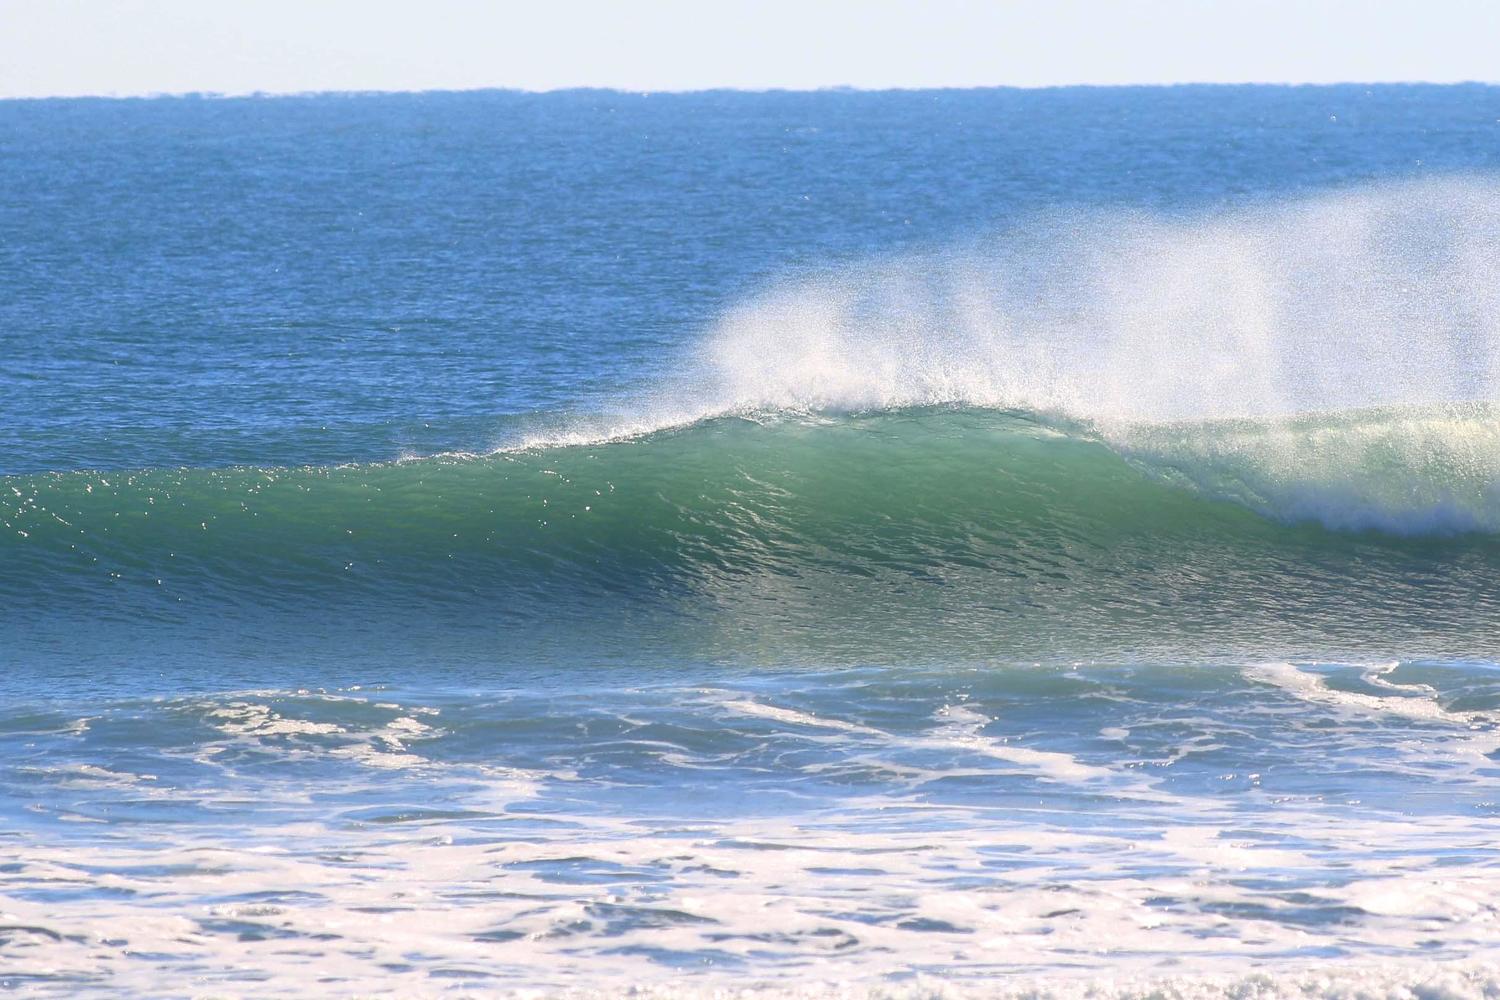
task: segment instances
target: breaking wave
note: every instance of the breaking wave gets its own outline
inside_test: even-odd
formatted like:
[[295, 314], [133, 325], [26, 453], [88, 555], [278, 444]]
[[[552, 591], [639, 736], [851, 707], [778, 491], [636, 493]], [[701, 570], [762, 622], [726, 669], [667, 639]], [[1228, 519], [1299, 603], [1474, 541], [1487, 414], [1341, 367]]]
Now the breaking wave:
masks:
[[996, 620], [1043, 613], [1117, 636], [1131, 617], [1207, 627], [1259, 607], [1265, 634], [1299, 610], [1298, 590], [1315, 581], [1322, 622], [1380, 605], [1475, 636], [1500, 586], [1500, 198], [1492, 181], [1456, 179], [1374, 187], [1207, 217], [1172, 219], [1104, 213], [1052, 216], [992, 242], [838, 269], [772, 291], [728, 313], [673, 375], [604, 416], [565, 418], [507, 438], [495, 452], [332, 467], [193, 469], [33, 474], [0, 480], [0, 594], [13, 608], [78, 606], [124, 615], [345, 600], [374, 608], [455, 605], [558, 622], [618, 599], [681, 609], [720, 621], [798, 623], [826, 632], [830, 608], [843, 608], [854, 632], [887, 626], [927, 641], [934, 627], [992, 642]]

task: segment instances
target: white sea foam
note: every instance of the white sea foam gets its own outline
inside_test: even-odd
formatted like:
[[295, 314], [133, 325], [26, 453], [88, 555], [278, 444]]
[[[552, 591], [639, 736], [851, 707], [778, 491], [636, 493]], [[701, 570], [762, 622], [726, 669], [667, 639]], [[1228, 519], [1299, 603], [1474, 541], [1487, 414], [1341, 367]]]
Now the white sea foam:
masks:
[[1373, 406], [1497, 399], [1500, 358], [1500, 203], [1493, 180], [1454, 179], [1391, 183], [1185, 219], [1112, 212], [1046, 217], [992, 240], [929, 255], [877, 261], [777, 291], [733, 310], [702, 346], [709, 413], [725, 409], [871, 409], [949, 404], [1060, 412], [1098, 420], [1150, 421], [1275, 416]]
[[[1296, 906], [1359, 906], [1363, 947], [1414, 952], [1433, 933], [1472, 955], [1493, 951], [1497, 876], [1471, 868], [1450, 869], [1437, 879], [1417, 871], [1376, 874], [1310, 903], [1278, 903], [1289, 917], [1233, 922], [1213, 914], [1265, 906], [1258, 893], [1234, 880], [1295, 866], [1296, 854], [1225, 842], [1217, 831], [1174, 834], [1153, 845], [1105, 833], [1088, 836], [1001, 820], [954, 837], [816, 830], [815, 825], [741, 821], [661, 838], [632, 833], [626, 824], [591, 824], [535, 842], [458, 836], [463, 828], [434, 822], [409, 832], [352, 838], [312, 826], [285, 830], [279, 843], [245, 851], [192, 843], [63, 850], [29, 846], [12, 857], [30, 879], [73, 888], [80, 901], [65, 906], [8, 899], [0, 919], [11, 928], [36, 928], [0, 976], [35, 977], [34, 992], [73, 995], [88, 981], [143, 995], [176, 995], [190, 970], [197, 995], [239, 996], [301, 990], [316, 976], [320, 995], [435, 995], [443, 978], [471, 977], [486, 995], [721, 996], [736, 990], [772, 998], [842, 990], [841, 995], [996, 995], [995, 975], [1029, 980], [1042, 996], [1139, 995], [1154, 990], [1185, 990], [1184, 996], [1225, 996], [1260, 964], [1266, 997], [1290, 983], [1316, 997], [1378, 983], [1384, 989], [1428, 981], [1436, 970], [1428, 958], [1376, 965], [1358, 960], [1330, 975], [1324, 963], [1295, 957], [1306, 946], [1338, 940], [1337, 932], [1310, 934], [1296, 925]], [[980, 879], [998, 858], [1017, 862], [1008, 875], [990, 870], [984, 887], [944, 888], [957, 873]], [[1384, 843], [1399, 832], [1343, 826], [1328, 833]], [[1136, 875], [1142, 865], [1172, 857], [1187, 866], [1178, 874]], [[698, 968], [690, 981], [661, 958], [675, 954]], [[554, 871], [597, 872], [594, 884], [548, 877]], [[1407, 849], [1440, 848], [1428, 830], [1413, 843]]]
[[1436, 692], [1428, 685], [1395, 685], [1384, 677], [1396, 664], [1373, 667], [1363, 673], [1363, 680], [1392, 694], [1387, 697], [1331, 688], [1325, 679], [1287, 662], [1256, 664], [1244, 671], [1249, 678], [1274, 685], [1303, 699], [1345, 711], [1373, 717], [1389, 716], [1427, 722], [1445, 723], [1462, 730], [1494, 729], [1500, 721], [1487, 712], [1464, 713], [1450, 711], [1437, 702]]
[[[1241, 209], [1168, 217], [1117, 211], [1059, 213], [959, 247], [869, 261], [773, 288], [728, 311], [673, 375], [618, 406], [616, 415], [574, 419], [523, 435], [506, 447], [574, 445], [633, 437], [731, 414], [818, 413], [957, 406], [1058, 415], [1091, 432], [1154, 472], [1286, 520], [1317, 520], [1332, 528], [1415, 533], [1500, 530], [1500, 420], [1482, 404], [1500, 401], [1500, 186], [1485, 178], [1451, 178], [1378, 184]], [[1374, 408], [1388, 411], [1380, 420], [1346, 416]]]
[[1500, 411], [1488, 404], [1446, 404], [1432, 407], [1366, 410], [1285, 420], [1179, 423], [1111, 428], [1105, 440], [1151, 474], [1189, 485], [1216, 499], [1232, 500], [1286, 521], [1316, 521], [1335, 529], [1382, 531], [1410, 535], [1500, 531]]
[[[838, 732], [874, 738], [876, 743], [905, 748], [919, 747], [973, 753], [1012, 765], [1025, 773], [1064, 783], [1107, 781], [1120, 786], [1134, 786], [1137, 791], [1146, 792], [1140, 781], [1117, 770], [1083, 763], [1071, 754], [1010, 745], [983, 735], [981, 731], [992, 719], [962, 705], [945, 706], [938, 714], [936, 728], [918, 736], [901, 736], [860, 724], [810, 715], [804, 712], [741, 698], [731, 698], [720, 703], [722, 708], [787, 724], [833, 730]], [[919, 772], [923, 780], [954, 776], [955, 770]], [[900, 769], [896, 764], [885, 764], [895, 770]]]
[[[0, 876], [0, 977], [38, 995], [73, 996], [94, 989], [146, 995], [246, 996], [281, 992], [341, 995], [662, 996], [1343, 997], [1492, 995], [1500, 952], [1500, 878], [1486, 802], [1494, 763], [1480, 753], [1486, 715], [1447, 709], [1443, 700], [1487, 678], [1376, 665], [1264, 664], [1213, 675], [1186, 706], [1151, 678], [1020, 672], [986, 693], [981, 672], [913, 683], [909, 674], [867, 675], [848, 686], [796, 679], [568, 692], [477, 701], [269, 691], [165, 700], [147, 712], [153, 742], [114, 708], [99, 715], [87, 745], [59, 732], [53, 770], [25, 773], [41, 833], [10, 832]], [[1372, 772], [1434, 794], [1411, 814], [1345, 802], [1332, 788], [1381, 789]], [[1245, 766], [1272, 768], [1278, 792], [1265, 791]]]
[[640, 434], [728, 413], [846, 411], [948, 405], [1061, 413], [1102, 423], [1280, 417], [1367, 407], [1500, 400], [1500, 190], [1492, 179], [1456, 178], [1381, 183], [1247, 208], [1168, 217], [1119, 210], [1038, 216], [1026, 225], [946, 249], [871, 260], [773, 288], [731, 309], [709, 330], [676, 373], [621, 407], [621, 415], [546, 429], [530, 438], [532, 444], [576, 443]]

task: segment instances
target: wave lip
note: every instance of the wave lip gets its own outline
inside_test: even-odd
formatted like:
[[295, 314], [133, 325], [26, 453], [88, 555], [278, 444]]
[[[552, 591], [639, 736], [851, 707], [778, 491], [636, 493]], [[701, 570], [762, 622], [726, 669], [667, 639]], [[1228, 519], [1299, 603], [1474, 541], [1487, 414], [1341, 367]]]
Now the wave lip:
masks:
[[450, 608], [456, 617], [572, 633], [572, 621], [642, 622], [721, 651], [797, 636], [833, 656], [1003, 653], [1172, 646], [1192, 635], [1238, 635], [1258, 653], [1278, 652], [1287, 621], [1301, 628], [1303, 654], [1364, 649], [1353, 619], [1372, 613], [1390, 641], [1440, 642], [1446, 650], [1492, 649], [1500, 617], [1500, 293], [1500, 189], [1491, 179], [1454, 179], [1379, 186], [1184, 220], [1105, 212], [1054, 215], [989, 243], [851, 267], [750, 300], [710, 332], [687, 367], [612, 418], [559, 424], [493, 452], [336, 467], [10, 476], [0, 484], [0, 597], [7, 616], [161, 620], [331, 605], [367, 621]]
[[1483, 174], [1368, 184], [1295, 199], [1182, 217], [1106, 209], [1053, 210], [1005, 231], [959, 244], [827, 268], [811, 277], [772, 285], [727, 311], [679, 361], [676, 371], [620, 402], [615, 413], [566, 419], [504, 438], [500, 450], [601, 443], [733, 416], [862, 413], [932, 407], [1024, 412], [1066, 419], [1105, 430], [1177, 422], [1268, 420], [1373, 409], [1500, 403], [1500, 180]]
[[1115, 211], [1053, 212], [1005, 234], [944, 251], [874, 261], [775, 289], [731, 311], [706, 340], [692, 368], [705, 414], [737, 409], [862, 410], [947, 405], [1062, 413], [1099, 423], [1277, 417], [1375, 407], [1500, 400], [1500, 183], [1482, 176], [1375, 185], [1187, 219]]
[[1377, 184], [1187, 218], [1102, 210], [1046, 213], [1008, 232], [948, 249], [868, 261], [774, 288], [732, 309], [703, 339], [679, 373], [625, 406], [629, 416], [578, 421], [510, 441], [522, 450], [630, 439], [734, 417], [758, 421], [939, 409], [1016, 413], [1107, 445], [1149, 475], [1287, 523], [1312, 522], [1333, 530], [1416, 536], [1500, 531], [1500, 264], [1500, 182], [1482, 175]]
[[238, 619], [304, 639], [332, 610], [361, 636], [490, 627], [513, 649], [565, 649], [589, 642], [781, 660], [814, 654], [826, 662], [1077, 656], [1127, 649], [1180, 658], [1220, 645], [1259, 655], [1305, 655], [1327, 647], [1358, 652], [1374, 641], [1478, 652], [1500, 633], [1496, 420], [1490, 407], [1367, 411], [1279, 420], [1100, 427], [1028, 413], [949, 408], [720, 418], [622, 441], [369, 465], [291, 469], [167, 470], [12, 477], [3, 483], [0, 596], [15, 627], [49, 633]]
[[1236, 420], [1134, 427], [1113, 430], [1110, 438], [1121, 454], [1153, 474], [1186, 485], [1208, 498], [1230, 500], [1282, 522], [1311, 522], [1339, 531], [1377, 531], [1395, 535], [1428, 536], [1500, 532], [1500, 408], [1486, 402], [1428, 407], [1392, 407], [1271, 420]]

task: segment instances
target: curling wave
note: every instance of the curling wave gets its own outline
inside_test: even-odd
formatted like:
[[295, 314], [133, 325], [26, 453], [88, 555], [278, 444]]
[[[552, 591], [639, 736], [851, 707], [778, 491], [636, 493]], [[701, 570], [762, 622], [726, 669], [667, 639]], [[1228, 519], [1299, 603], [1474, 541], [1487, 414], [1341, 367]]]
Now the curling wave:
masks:
[[1237, 626], [1264, 638], [1303, 618], [1323, 638], [1351, 616], [1388, 615], [1384, 635], [1444, 628], [1460, 642], [1500, 616], [1500, 454], [1494, 410], [1472, 406], [1370, 411], [1294, 419], [1141, 426], [1125, 438], [1035, 414], [929, 408], [868, 413], [719, 418], [638, 438], [495, 454], [337, 467], [46, 474], [5, 480], [4, 597], [10, 609], [71, 607], [106, 616], [163, 616], [338, 605], [382, 618], [403, 609], [463, 608], [497, 622], [594, 623], [638, 612], [692, 622], [697, 638], [729, 628], [739, 639], [817, 635], [816, 645], [902, 656], [936, 637], [945, 651], [1140, 643]]
[[736, 651], [787, 639], [897, 659], [919, 650], [1185, 649], [1193, 632], [1279, 654], [1289, 633], [1313, 651], [1359, 646], [1363, 634], [1463, 651], [1487, 647], [1500, 625], [1500, 274], [1500, 204], [1493, 181], [1464, 178], [1378, 186], [1189, 220], [1101, 213], [1052, 216], [989, 243], [844, 268], [749, 299], [707, 334], [674, 375], [620, 406], [621, 416], [570, 417], [505, 438], [495, 452], [331, 467], [196, 469], [18, 475], [0, 481], [0, 594], [11, 614], [164, 620], [334, 605], [377, 623], [444, 610], [501, 626], [626, 634], [643, 621]]

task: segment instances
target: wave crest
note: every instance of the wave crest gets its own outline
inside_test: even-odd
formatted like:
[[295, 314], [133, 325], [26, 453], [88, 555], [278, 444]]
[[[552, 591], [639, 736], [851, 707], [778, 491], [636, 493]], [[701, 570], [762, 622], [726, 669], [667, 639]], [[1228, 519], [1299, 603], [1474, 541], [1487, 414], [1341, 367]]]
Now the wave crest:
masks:
[[1110, 211], [1047, 216], [1009, 234], [951, 250], [851, 267], [772, 292], [732, 311], [708, 337], [694, 366], [701, 415], [751, 409], [867, 410], [944, 404], [1063, 413], [1101, 423], [1284, 416], [1309, 412], [1500, 399], [1500, 183], [1472, 178], [1383, 185], [1201, 218], [1169, 219]]
[[[59, 613], [105, 620], [218, 622], [225, 613], [290, 621], [328, 607], [377, 634], [412, 615], [427, 629], [437, 613], [495, 625], [513, 653], [523, 642], [687, 642], [698, 656], [760, 649], [777, 661], [811, 648], [822, 658], [1053, 656], [1060, 650], [1190, 650], [1197, 635], [1212, 646], [1288, 655], [1288, 634], [1354, 651], [1367, 633], [1470, 648], [1500, 631], [1500, 511], [1494, 411], [1400, 410], [1275, 421], [1150, 425], [1122, 445], [1079, 424], [1028, 414], [932, 408], [854, 415], [712, 420], [626, 442], [338, 468], [194, 470], [12, 477], [0, 508], [0, 600], [18, 620], [42, 627]], [[1461, 537], [1405, 540], [1290, 523], [1312, 519], [1333, 527]], [[1444, 458], [1413, 465], [1404, 456], [1424, 450]]]

